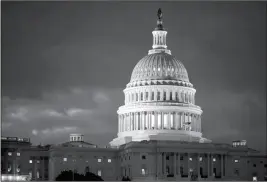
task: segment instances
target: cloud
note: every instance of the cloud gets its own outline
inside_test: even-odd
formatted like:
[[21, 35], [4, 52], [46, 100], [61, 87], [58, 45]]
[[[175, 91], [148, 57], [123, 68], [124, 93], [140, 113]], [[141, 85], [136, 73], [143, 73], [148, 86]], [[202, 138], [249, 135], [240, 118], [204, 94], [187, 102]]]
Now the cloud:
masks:
[[25, 108], [21, 107], [19, 108], [14, 112], [10, 113], [9, 112], [9, 117], [20, 120], [24, 122], [27, 122], [28, 120], [27, 116], [28, 112], [29, 111]]
[[47, 109], [43, 111], [41, 111], [41, 114], [45, 115], [43, 116], [57, 117], [61, 117], [65, 116], [61, 113], [51, 109]]
[[65, 111], [68, 116], [72, 117], [84, 115], [88, 115], [93, 113], [93, 111], [88, 109], [74, 108], [70, 108]]

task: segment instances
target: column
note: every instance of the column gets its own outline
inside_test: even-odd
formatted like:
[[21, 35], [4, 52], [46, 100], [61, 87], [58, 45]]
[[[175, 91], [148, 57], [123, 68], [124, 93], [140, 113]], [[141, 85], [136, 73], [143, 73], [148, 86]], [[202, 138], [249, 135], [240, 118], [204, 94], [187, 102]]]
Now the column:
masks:
[[221, 154], [221, 177], [223, 177], [223, 154]]
[[214, 161], [213, 163], [213, 157], [214, 157], [212, 153], [211, 158], [211, 173], [213, 178], [214, 173], [213, 172], [213, 165]]
[[122, 132], [126, 131], [124, 130], [125, 122], [125, 117], [123, 113], [122, 116], [122, 127], [121, 125]]
[[177, 158], [177, 153], [173, 153], [174, 157], [174, 161], [173, 159], [174, 163], [173, 166], [174, 164], [173, 168], [173, 172], [175, 178], [176, 177], [177, 171], [176, 166], [177, 160], [176, 156]]
[[200, 161], [199, 160], [200, 156], [198, 152], [197, 157], [197, 170], [198, 178], [200, 179], [201, 178], [200, 173]]
[[40, 160], [41, 164], [41, 168], [42, 172], [41, 171], [42, 177], [43, 182], [45, 178], [44, 179], [45, 167], [44, 157], [41, 157], [41, 162]]
[[224, 170], [225, 174], [224, 176], [227, 176], [227, 166], [228, 168], [227, 163], [227, 154], [225, 154], [224, 163], [225, 161], [225, 172]]
[[177, 162], [178, 164], [177, 165], [178, 169], [177, 173], [179, 177], [180, 175], [180, 153], [178, 153], [178, 161]]
[[188, 158], [187, 161], [188, 159], [188, 178], [190, 181], [190, 175], [191, 177], [190, 172], [190, 159], [189, 161], [190, 157], [190, 153], [187, 154]]
[[181, 116], [180, 123], [180, 127], [183, 128], [183, 112], [181, 112], [180, 115]]
[[166, 128], [171, 129], [171, 113], [169, 112], [167, 116], [167, 125], [168, 127]]
[[163, 165], [164, 169], [164, 176], [166, 176], [166, 159], [167, 153], [164, 153], [164, 167]]
[[134, 113], [130, 113], [130, 131], [134, 130], [133, 129], [133, 115], [132, 114]]
[[121, 116], [119, 114], [118, 119], [118, 132], [120, 132], [120, 126], [121, 120]]
[[201, 117], [200, 115], [199, 124], [199, 132], [203, 132], [201, 130]]
[[145, 112], [145, 125], [146, 129], [148, 129], [149, 117], [148, 112]]
[[165, 153], [163, 151], [162, 156], [162, 174], [164, 177], [165, 173], [164, 167], [165, 163], [164, 165], [165, 161], [164, 159], [165, 157]]
[[139, 111], [137, 114], [137, 130], [141, 130], [141, 114]]
[[208, 173], [208, 177], [210, 177], [210, 154], [208, 152], [207, 156], [208, 160], [208, 170], [207, 168]]
[[132, 113], [129, 113], [129, 128], [128, 126], [130, 132], [131, 130], [132, 132]]
[[161, 112], [161, 128], [164, 129], [164, 112]]
[[158, 113], [156, 112], [154, 112], [154, 127], [157, 131], [158, 127]]
[[149, 112], [149, 118], [148, 129], [151, 130], [152, 128], [152, 112]]

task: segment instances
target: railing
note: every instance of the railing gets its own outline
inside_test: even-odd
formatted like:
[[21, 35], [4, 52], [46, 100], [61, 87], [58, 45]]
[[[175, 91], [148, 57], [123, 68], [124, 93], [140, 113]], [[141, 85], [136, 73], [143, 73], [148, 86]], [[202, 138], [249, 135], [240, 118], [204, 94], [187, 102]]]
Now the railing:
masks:
[[120, 107], [120, 108], [127, 107], [133, 107], [148, 106], [180, 106], [184, 107], [193, 108], [202, 109], [198, 106], [193, 104], [185, 103], [169, 102], [161, 101], [157, 101], [153, 102], [154, 101], [150, 102], [146, 102], [130, 103], [128, 104]]

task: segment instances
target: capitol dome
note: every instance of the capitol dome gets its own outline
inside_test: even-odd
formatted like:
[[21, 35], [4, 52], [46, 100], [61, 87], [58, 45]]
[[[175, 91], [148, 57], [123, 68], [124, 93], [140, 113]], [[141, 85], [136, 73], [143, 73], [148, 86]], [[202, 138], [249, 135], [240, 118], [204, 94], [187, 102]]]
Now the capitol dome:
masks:
[[173, 56], [169, 54], [164, 52], [162, 52], [158, 53], [150, 54], [144, 57], [138, 62], [134, 68], [131, 76], [131, 80], [130, 82], [140, 81], [151, 80], [173, 80], [180, 81], [189, 82], [188, 74], [187, 73], [186, 69], [181, 61], [180, 61]]
[[200, 107], [195, 104], [195, 98], [196, 90], [190, 82], [186, 68], [181, 61], [175, 58], [167, 48], [166, 41], [167, 31], [163, 28], [162, 13], [159, 8], [157, 26], [153, 32], [153, 44], [152, 49], [148, 51], [148, 55], [142, 58], [136, 65], [133, 70], [130, 81], [123, 91], [125, 96], [124, 105], [118, 108], [118, 132], [117, 137], [110, 142], [110, 146], [117, 147], [133, 141], [147, 141], [151, 140], [172, 141], [203, 142], [212, 142], [202, 137], [201, 120], [202, 111]]

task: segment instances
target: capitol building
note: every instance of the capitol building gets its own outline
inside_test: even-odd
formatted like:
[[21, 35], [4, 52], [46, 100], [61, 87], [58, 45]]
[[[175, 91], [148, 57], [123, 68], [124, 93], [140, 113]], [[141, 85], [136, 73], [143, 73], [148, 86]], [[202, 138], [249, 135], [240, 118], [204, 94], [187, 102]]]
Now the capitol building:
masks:
[[201, 119], [203, 112], [200, 106], [195, 102], [196, 90], [190, 81], [188, 73], [182, 62], [174, 56], [167, 46], [167, 32], [163, 25], [163, 14], [159, 8], [156, 28], [152, 31], [153, 39], [152, 49], [136, 65], [133, 69], [130, 81], [124, 90], [124, 105], [118, 108], [118, 130], [117, 137], [112, 140], [107, 148], [100, 148], [96, 145], [86, 142], [82, 134], [71, 134], [67, 142], [55, 145], [43, 147], [31, 145], [30, 140], [6, 137], [2, 137], [2, 156], [1, 160], [2, 168], [2, 180], [13, 180], [12, 175], [30, 175], [30, 179], [41, 181], [49, 180], [53, 181], [63, 170], [74, 170], [82, 174], [86, 170], [96, 174], [106, 181], [120, 181], [125, 176], [132, 180], [189, 181], [194, 176], [198, 181], [217, 180], [222, 181], [237, 180], [242, 181], [267, 180], [267, 155], [248, 147], [246, 140], [234, 140], [231, 144], [215, 143], [202, 134]]

